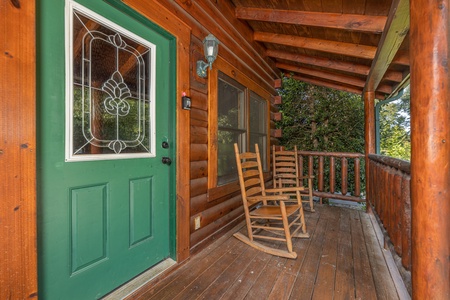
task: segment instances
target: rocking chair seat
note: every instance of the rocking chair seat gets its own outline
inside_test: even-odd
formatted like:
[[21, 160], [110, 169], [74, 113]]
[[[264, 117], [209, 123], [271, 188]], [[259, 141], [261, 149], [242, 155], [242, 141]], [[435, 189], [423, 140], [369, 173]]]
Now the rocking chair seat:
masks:
[[[250, 216], [256, 216], [277, 217], [282, 217], [280, 206], [276, 205], [266, 205], [268, 206], [263, 206], [256, 209], [250, 212]], [[287, 216], [289, 216], [296, 212], [298, 210], [298, 206], [290, 205], [286, 205], [286, 212]]]

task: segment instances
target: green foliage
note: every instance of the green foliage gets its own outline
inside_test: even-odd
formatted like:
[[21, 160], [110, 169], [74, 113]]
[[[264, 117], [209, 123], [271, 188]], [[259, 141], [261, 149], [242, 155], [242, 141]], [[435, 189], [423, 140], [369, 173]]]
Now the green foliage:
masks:
[[[283, 88], [278, 91], [283, 100], [280, 110], [283, 114], [283, 119], [275, 125], [283, 130], [283, 136], [280, 140], [281, 145], [291, 148], [295, 145], [301, 150], [308, 151], [349, 152], [364, 153], [364, 104], [359, 95], [349, 93], [312, 85], [289, 78], [283, 77]], [[349, 181], [349, 191], [353, 190], [355, 182], [353, 176], [354, 162], [352, 158], [348, 161]], [[341, 174], [341, 164], [336, 159], [336, 188], [340, 190]], [[365, 188], [365, 175], [364, 160], [362, 160], [360, 177], [362, 192]], [[324, 165], [325, 178], [329, 178], [329, 161], [327, 158]], [[316, 170], [318, 162], [316, 158], [313, 163]], [[325, 182], [325, 188], [328, 189], [329, 183]]]
[[283, 114], [283, 120], [277, 123], [277, 127], [283, 129], [283, 136], [280, 143], [290, 148], [296, 145], [302, 150], [317, 151], [340, 152], [357, 152], [362, 153], [364, 150], [364, 111], [363, 102], [360, 96], [353, 94], [312, 85], [297, 81], [291, 78], [283, 77], [283, 87], [279, 92], [283, 100], [280, 110]]
[[411, 148], [410, 129], [410, 96], [409, 89], [407, 89], [404, 95], [399, 99], [381, 106], [380, 113], [380, 151], [382, 155], [384, 155], [409, 161], [410, 159]]

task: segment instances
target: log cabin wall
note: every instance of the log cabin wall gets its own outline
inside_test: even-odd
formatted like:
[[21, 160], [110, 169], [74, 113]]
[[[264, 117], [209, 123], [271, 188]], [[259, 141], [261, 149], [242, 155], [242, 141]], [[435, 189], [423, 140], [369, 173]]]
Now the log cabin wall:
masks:
[[[193, 1], [176, 0], [174, 1], [158, 1], [161, 5], [190, 27], [191, 31], [189, 51], [189, 88], [186, 92], [192, 99], [189, 122], [190, 130], [190, 177], [189, 234], [191, 250], [200, 249], [203, 241], [207, 241], [216, 235], [226, 231], [243, 219], [243, 212], [238, 183], [217, 187], [213, 184], [215, 180], [209, 172], [217, 163], [210, 149], [216, 135], [211, 128], [211, 119], [215, 119], [211, 111], [211, 103], [212, 93], [217, 93], [217, 70], [221, 71], [245, 85], [258, 94], [268, 100], [268, 119], [278, 111], [273, 103], [276, 93], [273, 80], [279, 78], [279, 74], [275, 71], [274, 65], [260, 57], [260, 53], [264, 53], [261, 46], [252, 41], [253, 34], [251, 30], [235, 18], [234, 7], [230, 3], [221, 1], [217, 3], [205, 0]], [[217, 37], [220, 42], [218, 58], [213, 65], [214, 74], [210, 70], [207, 78], [201, 78], [196, 73], [196, 60], [204, 60], [202, 40], [210, 33]], [[132, 0], [124, 1], [139, 11], [138, 1]], [[280, 133], [273, 129], [275, 124], [272, 120], [267, 131], [275, 135]], [[200, 228], [195, 229], [195, 218], [200, 218]], [[167, 22], [173, 22], [173, 16], [166, 16]], [[275, 137], [267, 137], [272, 143], [277, 141]], [[152, 16], [150, 11], [142, 12], [145, 16]]]

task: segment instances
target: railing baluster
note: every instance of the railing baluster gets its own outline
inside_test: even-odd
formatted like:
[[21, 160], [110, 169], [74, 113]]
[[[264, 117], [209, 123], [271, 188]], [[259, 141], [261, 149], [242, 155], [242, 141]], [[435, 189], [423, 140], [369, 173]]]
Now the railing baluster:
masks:
[[341, 189], [342, 195], [346, 195], [348, 191], [348, 160], [344, 157], [342, 157], [341, 160]]
[[314, 157], [311, 155], [309, 156], [308, 165], [308, 176], [312, 176], [314, 175], [313, 162]]
[[374, 154], [369, 154], [369, 168], [370, 188], [368, 196], [372, 205], [373, 211], [379, 218], [384, 229], [385, 241], [385, 247], [389, 248], [394, 257], [400, 256], [400, 259], [394, 259], [402, 277], [405, 282], [411, 282], [411, 215], [410, 192], [410, 163], [402, 160]]
[[[319, 192], [323, 192], [324, 186], [324, 158], [323, 156], [319, 156], [318, 161], [318, 169], [319, 167], [318, 176], [318, 190]], [[322, 204], [322, 197], [320, 197], [320, 204]]]
[[404, 237], [402, 240], [402, 264], [407, 270], [411, 270], [411, 216], [410, 193], [410, 176], [404, 176], [402, 182], [402, 196], [401, 194], [403, 204], [402, 223], [402, 236]]
[[394, 229], [393, 235], [395, 250], [398, 255], [402, 256], [402, 250], [401, 219], [401, 214], [397, 212], [403, 211], [403, 205], [401, 197], [402, 176], [398, 174], [395, 174], [394, 181], [394, 190], [393, 188], [394, 195], [393, 199], [394, 205], [394, 222], [393, 231]]
[[330, 158], [330, 193], [335, 193], [335, 159], [332, 155]]
[[359, 158], [355, 158], [354, 161], [354, 169], [355, 187], [354, 196], [359, 197], [361, 192], [360, 187], [360, 160]]
[[[303, 166], [303, 155], [299, 155], [298, 158], [298, 168], [299, 174], [303, 174], [304, 167]], [[298, 181], [300, 182], [300, 186], [303, 186], [303, 180]]]

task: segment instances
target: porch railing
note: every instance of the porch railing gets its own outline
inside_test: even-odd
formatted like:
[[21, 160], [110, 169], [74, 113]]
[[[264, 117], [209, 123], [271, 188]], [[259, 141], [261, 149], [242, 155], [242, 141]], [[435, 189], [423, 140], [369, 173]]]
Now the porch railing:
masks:
[[379, 218], [385, 230], [385, 245], [391, 247], [391, 251], [396, 253], [399, 256], [396, 262], [398, 267], [407, 287], [411, 276], [407, 273], [411, 270], [411, 215], [410, 192], [410, 163], [406, 161], [379, 155], [371, 154], [369, 157], [369, 185], [368, 198], [372, 207]]
[[365, 158], [363, 154], [357, 153], [331, 152], [298, 151], [299, 159], [299, 168], [300, 174], [306, 174], [310, 176], [315, 176], [314, 182], [313, 195], [320, 198], [321, 203], [323, 198], [328, 198], [359, 202], [365, 202], [365, 198], [362, 192], [363, 188], [361, 179], [364, 169], [361, 163], [361, 158]]

